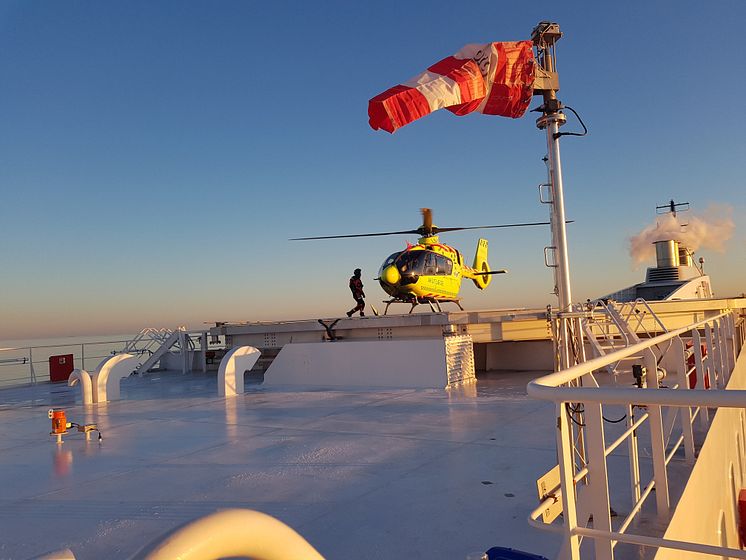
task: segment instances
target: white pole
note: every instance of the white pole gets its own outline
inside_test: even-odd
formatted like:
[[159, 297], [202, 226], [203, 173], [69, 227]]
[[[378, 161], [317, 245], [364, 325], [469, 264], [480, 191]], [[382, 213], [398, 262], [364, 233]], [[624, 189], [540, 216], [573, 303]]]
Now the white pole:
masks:
[[[558, 301], [559, 313], [572, 312], [572, 300], [566, 230], [566, 221], [564, 205], [564, 198], [558, 129], [566, 120], [565, 115], [559, 111], [560, 104], [553, 98], [552, 109], [546, 108], [544, 115], [537, 120], [537, 127], [546, 130], [547, 136], [548, 173], [551, 192], [551, 220], [552, 246], [554, 250], [555, 279]], [[577, 362], [577, 358], [570, 355], [570, 339], [571, 335], [567, 319], [560, 317], [557, 341], [560, 357], [558, 370], [570, 367]]]
[[571, 292], [562, 171], [559, 144], [559, 127], [566, 122], [561, 103], [556, 96], [559, 86], [554, 49], [556, 42], [562, 35], [558, 24], [547, 21], [538, 24], [532, 33], [532, 39], [537, 51], [537, 61], [540, 72], [534, 84], [534, 94], [541, 93], [544, 104], [538, 109], [543, 113], [536, 123], [538, 128], [546, 130], [547, 139], [547, 162], [551, 195], [552, 246], [554, 251], [555, 280], [559, 311], [559, 327], [557, 335], [557, 344], [560, 355], [558, 370], [572, 367], [580, 358], [571, 354], [571, 329], [567, 318], [560, 314], [572, 312], [572, 296]]
[[542, 120], [546, 123], [547, 140], [549, 163], [548, 161], [552, 192], [552, 202], [551, 207], [553, 227], [552, 229], [553, 243], [556, 253], [558, 299], [560, 312], [566, 312], [571, 311], [572, 300], [569, 267], [569, 260], [567, 242], [562, 173], [559, 143], [559, 138], [555, 136], [559, 132], [559, 127], [566, 120], [563, 114], [559, 113], [547, 114]]
[[575, 474], [573, 448], [573, 436], [570, 422], [569, 413], [564, 402], [556, 403], [557, 416], [557, 439], [558, 461], [560, 468], [562, 495], [565, 541], [567, 558], [574, 560], [580, 560], [580, 539], [575, 532], [578, 526], [577, 511], [577, 499], [574, 478]]

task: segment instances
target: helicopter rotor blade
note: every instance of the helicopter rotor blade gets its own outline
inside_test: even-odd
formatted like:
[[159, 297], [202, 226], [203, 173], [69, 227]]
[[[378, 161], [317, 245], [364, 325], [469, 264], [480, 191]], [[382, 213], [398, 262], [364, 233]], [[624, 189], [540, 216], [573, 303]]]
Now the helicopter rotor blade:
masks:
[[[463, 227], [446, 227], [442, 228], [438, 227], [433, 228], [435, 233], [466, 230], [483, 229], [505, 228], [520, 227], [532, 226], [551, 225], [551, 222], [531, 222], [527, 223], [502, 224], [498, 225], [477, 226]], [[567, 220], [565, 223], [569, 224], [574, 222], [574, 220]]]
[[413, 230], [409, 230], [386, 232], [359, 234], [342, 235], [322, 236], [309, 237], [293, 238], [289, 239], [292, 241], [297, 240], [314, 240], [327, 239], [350, 238], [370, 237], [377, 236], [382, 236], [406, 234], [418, 234], [421, 232], [417, 229]]
[[[444, 232], [467, 230], [503, 228], [533, 226], [550, 225], [550, 222], [533, 222], [495, 225], [481, 226], [455, 227], [442, 227], [432, 226], [432, 214], [430, 209], [422, 209], [423, 217], [423, 225], [416, 229], [386, 232], [342, 235], [318, 236], [309, 237], [291, 238], [290, 241], [301, 240], [312, 240], [331, 239], [354, 238], [395, 235], [410, 234], [417, 234], [421, 236], [427, 236]], [[567, 220], [566, 223], [573, 223], [573, 220]]]

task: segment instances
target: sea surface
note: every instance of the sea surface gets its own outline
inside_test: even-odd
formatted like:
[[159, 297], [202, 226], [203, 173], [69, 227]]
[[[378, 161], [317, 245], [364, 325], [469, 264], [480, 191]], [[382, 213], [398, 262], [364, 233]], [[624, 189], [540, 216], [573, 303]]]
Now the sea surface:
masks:
[[122, 350], [126, 342], [134, 338], [134, 334], [122, 334], [118, 335], [66, 337], [13, 340], [0, 340], [0, 387], [49, 381], [49, 356], [66, 355], [73, 354], [73, 368], [93, 370], [104, 358]]

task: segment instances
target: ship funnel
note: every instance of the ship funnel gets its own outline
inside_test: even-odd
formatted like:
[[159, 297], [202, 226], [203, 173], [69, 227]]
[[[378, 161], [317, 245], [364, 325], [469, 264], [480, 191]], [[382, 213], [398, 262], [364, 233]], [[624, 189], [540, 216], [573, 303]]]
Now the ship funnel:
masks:
[[654, 243], [656, 251], [657, 265], [658, 268], [676, 267], [680, 265], [679, 254], [679, 245], [678, 241], [672, 240], [666, 240], [662, 241], [657, 241]]

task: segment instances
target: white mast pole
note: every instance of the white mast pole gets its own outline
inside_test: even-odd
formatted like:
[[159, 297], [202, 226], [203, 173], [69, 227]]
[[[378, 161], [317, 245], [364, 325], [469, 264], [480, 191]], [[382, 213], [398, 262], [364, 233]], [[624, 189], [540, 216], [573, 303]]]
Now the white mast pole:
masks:
[[553, 113], [538, 119], [546, 123], [549, 174], [552, 191], [551, 218], [554, 224], [552, 241], [555, 248], [555, 255], [558, 272], [556, 276], [559, 305], [560, 312], [566, 312], [571, 311], [572, 299], [566, 229], [566, 221], [559, 139], [556, 135], [561, 125], [566, 121], [565, 116], [560, 113]]
[[[566, 221], [559, 141], [559, 127], [566, 122], [566, 116], [561, 112], [562, 106], [555, 93], [559, 90], [559, 82], [555, 62], [554, 44], [562, 35], [558, 24], [549, 22], [540, 22], [532, 32], [532, 39], [537, 49], [537, 63], [534, 93], [542, 94], [544, 102], [540, 109], [543, 114], [537, 121], [537, 127], [546, 131], [547, 139], [548, 172], [551, 201], [552, 245], [554, 260], [552, 265], [555, 269], [555, 291], [558, 298], [558, 306], [560, 314], [572, 311], [572, 298], [566, 228]], [[576, 358], [570, 355], [569, 326], [569, 319], [560, 317], [556, 343], [558, 347], [559, 357], [558, 369], [563, 369], [575, 364]]]
[[[553, 339], [555, 351], [555, 369], [560, 370], [566, 369], [583, 359], [583, 344], [580, 324], [571, 317], [572, 301], [563, 186], [559, 142], [559, 127], [565, 123], [567, 117], [561, 112], [562, 106], [556, 96], [560, 84], [556, 70], [554, 45], [562, 35], [558, 24], [543, 20], [532, 31], [532, 39], [537, 51], [537, 63], [534, 93], [543, 95], [542, 115], [537, 121], [537, 127], [546, 131], [547, 143], [547, 162], [551, 209], [553, 262], [548, 264], [554, 268], [555, 291], [558, 298], [558, 312], [556, 316], [549, 308], [548, 317], [552, 323]], [[563, 502], [565, 542], [565, 555], [573, 560], [580, 559], [580, 539], [574, 531], [578, 524], [574, 476], [579, 468], [575, 463], [578, 458], [581, 464], [585, 464], [585, 435], [583, 426], [573, 426], [575, 412], [569, 410], [565, 403], [557, 403], [557, 447], [563, 491]], [[610, 558], [609, 552], [596, 543], [596, 558]], [[573, 324], [578, 338], [577, 345], [572, 339]], [[598, 524], [603, 527], [603, 516], [599, 515]]]

